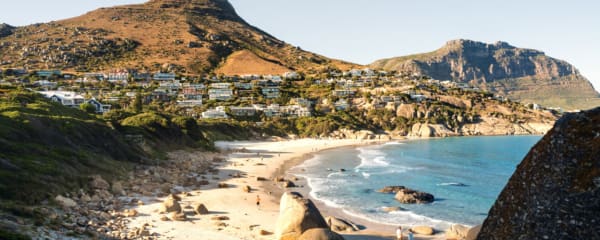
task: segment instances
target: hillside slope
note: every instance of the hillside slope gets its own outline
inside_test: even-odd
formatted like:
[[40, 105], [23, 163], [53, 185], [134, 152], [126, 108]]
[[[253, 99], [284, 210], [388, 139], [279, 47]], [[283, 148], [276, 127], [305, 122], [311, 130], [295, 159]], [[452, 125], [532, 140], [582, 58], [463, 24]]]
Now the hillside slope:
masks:
[[568, 114], [558, 120], [554, 127], [540, 142], [535, 145], [519, 166], [496, 201], [483, 225], [478, 239], [600, 239], [600, 228], [598, 224], [600, 208], [600, 134], [600, 107], [586, 112]]
[[237, 63], [252, 66], [259, 66], [268, 61], [273, 67], [262, 70], [262, 73], [279, 74], [289, 70], [308, 71], [329, 67], [346, 69], [354, 65], [307, 52], [292, 46], [250, 25], [240, 18], [227, 0], [153, 0], [143, 4], [121, 6], [99, 9], [74, 18], [58, 21], [15, 28], [3, 25], [0, 35], [0, 67], [25, 67], [31, 69], [62, 69], [82, 71], [91, 71], [121, 67], [154, 70], [175, 70], [194, 74], [199, 73], [219, 72], [232, 75], [254, 73], [253, 69], [243, 68], [220, 67], [231, 56], [240, 56], [236, 52], [251, 53], [253, 57], [232, 60]]
[[414, 72], [426, 75], [439, 80], [449, 80], [471, 84], [494, 93], [498, 93], [523, 102], [536, 103], [551, 107], [561, 107], [567, 109], [587, 109], [600, 105], [599, 95], [588, 80], [580, 74], [578, 70], [567, 62], [549, 57], [542, 52], [537, 50], [517, 48], [504, 42], [489, 44], [468, 40], [451, 40], [443, 47], [433, 52], [380, 60], [372, 63], [370, 67], [403, 72]]

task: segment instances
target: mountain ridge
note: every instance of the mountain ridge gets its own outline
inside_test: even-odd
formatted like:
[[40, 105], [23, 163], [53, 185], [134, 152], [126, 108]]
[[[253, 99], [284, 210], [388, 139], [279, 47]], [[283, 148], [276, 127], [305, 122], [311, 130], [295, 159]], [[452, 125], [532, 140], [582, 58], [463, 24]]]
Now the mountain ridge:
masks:
[[[491, 44], [462, 39], [448, 41], [443, 47], [431, 52], [400, 57], [382, 59], [370, 64], [371, 67], [404, 72], [414, 72], [426, 75], [439, 80], [448, 80], [470, 84], [491, 92], [507, 96], [513, 99], [533, 103], [537, 103], [552, 107], [558, 106], [566, 109], [589, 108], [596, 106], [600, 103], [599, 95], [588, 80], [573, 66], [567, 62], [547, 56], [543, 51], [533, 49], [519, 48], [502, 41]], [[589, 98], [595, 101], [588, 102]]]
[[232, 5], [226, 0], [153, 0], [145, 3], [102, 8], [88, 12], [78, 17], [15, 28], [11, 32], [0, 38], [0, 67], [6, 68], [15, 67], [34, 69], [57, 69], [81, 71], [93, 71], [114, 68], [130, 68], [155, 71], [165, 70], [191, 74], [211, 73], [236, 74], [249, 74], [253, 72], [236, 72], [220, 71], [221, 67], [234, 52], [245, 51], [251, 53], [253, 62], [244, 63], [250, 66], [274, 65], [270, 69], [276, 69], [270, 74], [281, 74], [287, 71], [319, 71], [324, 68], [347, 69], [358, 65], [329, 58], [294, 47], [247, 23], [236, 12]]

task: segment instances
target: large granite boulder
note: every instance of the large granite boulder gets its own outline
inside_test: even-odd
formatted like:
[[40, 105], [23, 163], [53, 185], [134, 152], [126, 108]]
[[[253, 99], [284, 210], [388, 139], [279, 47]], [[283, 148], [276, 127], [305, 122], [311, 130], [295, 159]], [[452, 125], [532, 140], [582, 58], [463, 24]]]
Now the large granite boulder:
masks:
[[296, 240], [307, 230], [315, 228], [322, 228], [327, 229], [329, 228], [319, 211], [311, 200], [305, 198], [300, 194], [296, 192], [285, 192], [282, 196], [280, 202], [280, 212], [276, 224], [276, 229], [275, 231], [276, 239], [283, 240]]
[[400, 190], [396, 193], [395, 198], [398, 201], [402, 203], [408, 204], [421, 203], [430, 203], [434, 201], [434, 196], [431, 194], [410, 189], [406, 188]]
[[454, 224], [450, 226], [450, 227], [446, 232], [445, 234], [447, 239], [465, 240], [463, 239], [465, 239], [467, 235], [469, 230], [470, 230], [469, 227], [462, 225], [458, 224]]
[[600, 107], [592, 110], [578, 113], [568, 113], [555, 123], [555, 127], [543, 137], [532, 149], [519, 165], [491, 209], [487, 218], [484, 222], [477, 239], [600, 239]]
[[340, 235], [328, 229], [322, 228], [313, 228], [304, 232], [298, 239], [299, 240], [344, 240], [344, 238]]

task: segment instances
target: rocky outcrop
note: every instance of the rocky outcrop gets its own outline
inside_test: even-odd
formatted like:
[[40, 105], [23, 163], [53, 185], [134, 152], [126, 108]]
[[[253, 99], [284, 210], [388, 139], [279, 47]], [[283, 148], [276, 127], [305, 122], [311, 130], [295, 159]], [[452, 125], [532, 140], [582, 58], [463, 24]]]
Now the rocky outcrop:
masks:
[[441, 124], [425, 124], [417, 123], [412, 126], [412, 130], [409, 134], [410, 137], [419, 137], [423, 138], [434, 137], [442, 137], [455, 136], [460, 135], [450, 130], [445, 126]]
[[[443, 47], [433, 52], [402, 57], [379, 60], [369, 66], [376, 68], [382, 68], [389, 71], [413, 72], [428, 76], [438, 80], [451, 80], [456, 82], [467, 83], [489, 91], [527, 102], [536, 102], [546, 106], [558, 106], [568, 109], [585, 109], [599, 105], [598, 93], [587, 79], [581, 75], [577, 69], [567, 62], [546, 56], [543, 52], [531, 49], [516, 48], [505, 42], [490, 44], [468, 40], [459, 39], [450, 41]], [[588, 101], [595, 98], [595, 101]]]
[[563, 118], [557, 121], [553, 129], [538, 142], [519, 165], [493, 206], [479, 233], [478, 239], [600, 239], [600, 221], [598, 217], [600, 210], [600, 156], [600, 111], [600, 107], [586, 112], [566, 114]]
[[434, 196], [431, 194], [410, 189], [407, 188], [399, 190], [396, 194], [394, 198], [398, 201], [402, 203], [409, 204], [413, 204], [430, 203], [434, 201]]
[[13, 34], [15, 27], [4, 23], [0, 24], [0, 38], [8, 36], [12, 34]]
[[[277, 220], [275, 233], [276, 239], [281, 240], [310, 239], [339, 239], [337, 238], [320, 238], [325, 236], [330, 236], [329, 227], [316, 207], [310, 199], [307, 199], [298, 193], [294, 192], [285, 192], [282, 196], [280, 202], [280, 212]], [[316, 230], [309, 233], [302, 238], [300, 237], [310, 229], [325, 229], [323, 230]], [[309, 235], [313, 236], [313, 234], [318, 234], [319, 238], [307, 238]]]

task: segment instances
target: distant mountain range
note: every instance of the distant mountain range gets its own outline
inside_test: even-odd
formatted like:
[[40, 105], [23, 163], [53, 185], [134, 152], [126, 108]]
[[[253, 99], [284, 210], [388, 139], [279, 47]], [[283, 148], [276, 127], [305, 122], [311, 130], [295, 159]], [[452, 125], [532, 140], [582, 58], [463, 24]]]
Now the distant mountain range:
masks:
[[144, 4], [121, 6], [99, 9], [74, 18], [46, 23], [14, 28], [8, 25], [0, 25], [0, 67], [26, 67], [32, 69], [40, 69], [52, 68], [85, 71], [121, 67], [156, 70], [162, 68], [190, 73], [220, 73], [232, 75], [237, 74], [281, 74], [288, 71], [301, 71], [318, 70], [329, 67], [346, 69], [357, 65], [330, 59], [292, 46], [250, 25], [240, 18], [227, 0], [152, 0]]
[[445, 46], [435, 51], [427, 53], [379, 60], [371, 64], [370, 67], [403, 72], [413, 72], [423, 74], [439, 80], [449, 80], [470, 84], [491, 92], [497, 93], [522, 102], [537, 103], [549, 107], [561, 107], [567, 109], [585, 109], [600, 105], [599, 95], [588, 80], [580, 74], [576, 68], [567, 62], [546, 56], [542, 51], [514, 47], [505, 42], [499, 42], [492, 44], [460, 39], [447, 42]]

